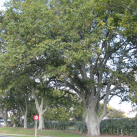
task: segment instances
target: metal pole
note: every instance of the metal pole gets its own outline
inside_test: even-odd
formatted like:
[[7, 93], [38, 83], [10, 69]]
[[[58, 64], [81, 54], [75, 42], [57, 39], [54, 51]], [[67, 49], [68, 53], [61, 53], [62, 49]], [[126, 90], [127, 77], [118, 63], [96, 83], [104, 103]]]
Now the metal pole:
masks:
[[35, 121], [35, 137], [37, 137], [37, 121]]

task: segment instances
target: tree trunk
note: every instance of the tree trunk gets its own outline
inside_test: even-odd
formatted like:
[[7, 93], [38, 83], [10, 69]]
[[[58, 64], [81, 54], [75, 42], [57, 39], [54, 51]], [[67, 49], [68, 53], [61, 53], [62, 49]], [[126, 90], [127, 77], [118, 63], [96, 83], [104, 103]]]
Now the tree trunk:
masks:
[[7, 127], [7, 109], [4, 109], [3, 112], [4, 125], [4, 127]]
[[4, 119], [4, 127], [7, 127], [7, 119], [8, 118]]
[[39, 125], [38, 129], [42, 129], [41, 130], [45, 128], [44, 125], [43, 110], [40, 110], [39, 113]]
[[94, 98], [94, 96], [87, 96], [86, 100], [84, 100], [84, 104], [86, 111], [87, 115], [85, 120], [87, 125], [88, 133], [87, 135], [90, 136], [100, 136], [100, 123], [101, 121], [107, 113], [107, 103], [108, 95], [105, 99], [103, 109], [103, 114], [102, 112], [101, 116], [98, 116], [99, 111], [97, 110], [99, 110], [98, 103], [99, 103], [98, 98]]
[[38, 129], [42, 129], [45, 128], [44, 123], [44, 119], [43, 115], [44, 111], [43, 109], [43, 105], [44, 101], [43, 103], [43, 97], [41, 100], [41, 104], [39, 108], [39, 112], [38, 110], [39, 114], [39, 125]]
[[38, 99], [37, 99], [34, 88], [32, 90], [33, 95], [35, 100], [36, 108], [39, 114], [39, 125], [38, 129], [44, 129], [45, 128], [44, 123], [44, 119], [43, 115], [46, 111], [48, 107], [47, 105], [44, 111], [43, 108], [44, 102], [42, 97], [41, 100], [41, 104], [39, 105]]
[[17, 127], [16, 122], [15, 124], [14, 122], [13, 127]]
[[26, 105], [26, 109], [24, 117], [24, 128], [27, 128], [27, 120], [28, 108], [28, 97], [27, 95], [25, 99]]
[[13, 119], [13, 127], [17, 127], [17, 120], [18, 122], [15, 111], [13, 109], [13, 116], [14, 114]]
[[25, 111], [24, 120], [24, 128], [27, 128], [27, 113]]
[[42, 127], [45, 129], [44, 121], [45, 121], [43, 116], [43, 123]]
[[88, 134], [86, 135], [91, 136], [100, 136], [100, 122], [99, 118], [95, 112], [95, 111], [91, 109], [92, 110], [88, 110], [87, 114], [86, 121], [88, 132]]

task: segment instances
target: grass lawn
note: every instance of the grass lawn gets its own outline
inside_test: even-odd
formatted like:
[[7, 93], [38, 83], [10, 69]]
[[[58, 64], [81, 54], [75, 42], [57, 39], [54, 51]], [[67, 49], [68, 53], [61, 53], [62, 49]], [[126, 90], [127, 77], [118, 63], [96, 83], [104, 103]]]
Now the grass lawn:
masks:
[[[35, 135], [35, 129], [25, 129], [21, 128], [5, 127], [0, 127], [0, 134], [6, 134], [4, 135], [9, 134], [9, 135], [12, 134], [17, 134], [14, 136], [19, 135], [21, 137], [26, 137], [27, 134], [27, 137], [34, 137]], [[40, 137], [46, 136], [57, 137], [85, 137], [82, 135], [80, 135], [69, 133], [64, 132], [60, 130], [37, 130], [37, 136]]]

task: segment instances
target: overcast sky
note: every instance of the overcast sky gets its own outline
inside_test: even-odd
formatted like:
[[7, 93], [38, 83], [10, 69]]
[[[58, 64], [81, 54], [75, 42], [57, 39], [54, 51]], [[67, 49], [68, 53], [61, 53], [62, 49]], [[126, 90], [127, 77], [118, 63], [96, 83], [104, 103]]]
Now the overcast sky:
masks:
[[4, 11], [4, 7], [3, 6], [4, 2], [6, 2], [6, 0], [0, 0], [0, 10], [3, 9]]
[[[124, 102], [121, 104], [119, 104], [120, 100], [118, 97], [114, 97], [109, 103], [109, 105], [117, 109], [119, 109], [125, 112], [127, 112], [125, 113], [129, 116], [127, 117], [134, 117], [136, 113], [131, 113], [129, 114], [130, 111], [132, 111], [131, 103], [125, 102]], [[3, 3], [10, 0], [0, 0], [0, 10], [3, 9], [4, 11], [5, 8], [1, 5], [5, 4]]]

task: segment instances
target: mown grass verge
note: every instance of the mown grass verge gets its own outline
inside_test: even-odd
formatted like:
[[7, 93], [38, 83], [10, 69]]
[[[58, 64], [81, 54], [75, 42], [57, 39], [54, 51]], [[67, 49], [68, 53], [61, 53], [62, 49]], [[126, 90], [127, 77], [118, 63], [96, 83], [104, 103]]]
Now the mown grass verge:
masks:
[[[0, 134], [5, 134], [6, 136], [6, 134], [14, 136], [20, 135], [18, 136], [22, 137], [34, 137], [35, 135], [35, 129], [26, 129], [20, 128], [4, 127], [0, 127]], [[43, 137], [44, 135], [44, 137], [48, 136], [55, 137], [84, 137], [83, 135], [79, 135], [70, 133], [67, 133], [63, 131], [57, 130], [37, 130], [37, 136], [39, 137]]]

